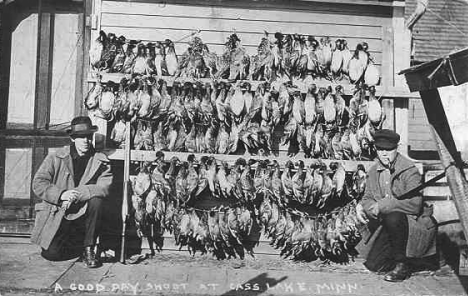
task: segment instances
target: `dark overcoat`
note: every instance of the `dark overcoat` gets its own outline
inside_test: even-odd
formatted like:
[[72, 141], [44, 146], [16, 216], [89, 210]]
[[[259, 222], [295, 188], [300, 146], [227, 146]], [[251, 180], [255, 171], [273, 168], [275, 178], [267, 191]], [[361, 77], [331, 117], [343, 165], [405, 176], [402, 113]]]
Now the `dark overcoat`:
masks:
[[90, 158], [86, 168], [79, 184], [75, 187], [73, 164], [70, 152], [70, 146], [66, 146], [58, 150], [54, 153], [49, 153], [34, 176], [32, 187], [34, 193], [43, 200], [35, 206], [36, 214], [35, 225], [31, 237], [31, 242], [40, 245], [43, 249], [48, 249], [52, 240], [57, 232], [62, 221], [66, 214], [66, 210], [59, 200], [62, 193], [67, 190], [74, 189], [82, 193], [79, 202], [85, 205], [87, 200], [96, 197], [105, 197], [109, 194], [109, 190], [113, 179], [109, 160], [106, 155], [100, 152], [95, 152]]
[[[405, 193], [413, 189], [422, 183], [421, 175], [415, 165], [409, 159], [398, 153], [391, 171], [390, 183], [392, 196], [385, 196], [382, 184], [380, 184], [381, 165], [378, 160], [369, 170], [367, 178], [365, 194], [360, 202], [367, 214], [370, 213], [370, 206], [375, 203], [379, 203], [379, 213], [384, 214], [394, 211], [399, 211], [407, 214], [409, 228], [406, 255], [409, 258], [420, 258], [436, 254], [436, 245], [435, 240], [437, 232], [436, 224], [432, 217], [432, 208], [423, 203], [422, 195], [418, 193], [403, 200], [397, 199]], [[381, 224], [375, 231], [371, 232], [363, 231], [363, 237], [357, 248], [361, 255], [366, 258], [381, 233], [382, 228]]]

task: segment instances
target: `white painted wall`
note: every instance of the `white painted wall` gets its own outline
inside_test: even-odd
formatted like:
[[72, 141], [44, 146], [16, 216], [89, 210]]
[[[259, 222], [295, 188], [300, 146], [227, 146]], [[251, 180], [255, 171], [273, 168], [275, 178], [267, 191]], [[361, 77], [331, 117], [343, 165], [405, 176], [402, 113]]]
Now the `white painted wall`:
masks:
[[16, 148], [14, 149], [6, 149], [5, 164], [5, 173], [4, 200], [11, 198], [20, 199], [30, 199], [31, 172], [32, 150], [31, 148]]
[[11, 60], [9, 92], [8, 114], [7, 121], [9, 124], [14, 123], [33, 123], [34, 114], [33, 116], [35, 90], [36, 60], [37, 44], [38, 14], [32, 14], [21, 21], [12, 33], [12, 45]]
[[466, 160], [468, 156], [468, 131], [467, 133], [468, 125], [468, 83], [457, 86], [450, 86], [439, 88], [439, 93], [441, 97], [451, 130], [458, 149], [463, 155]]
[[70, 121], [74, 114], [75, 86], [76, 81], [77, 43], [79, 37], [78, 26], [78, 14], [55, 14], [54, 36], [52, 74], [51, 103], [50, 125], [58, 124]]

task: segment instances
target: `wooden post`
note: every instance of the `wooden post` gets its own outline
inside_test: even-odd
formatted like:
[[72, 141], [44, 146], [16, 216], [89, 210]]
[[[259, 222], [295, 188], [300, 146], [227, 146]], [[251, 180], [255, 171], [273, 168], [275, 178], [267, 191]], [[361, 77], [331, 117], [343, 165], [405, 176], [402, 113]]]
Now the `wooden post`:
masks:
[[52, 60], [53, 28], [53, 21], [54, 17], [52, 13], [44, 11], [45, 0], [39, 0], [38, 28], [37, 57], [36, 80], [34, 116], [34, 129], [48, 129], [50, 117], [51, 94], [52, 70]]
[[125, 245], [126, 225], [128, 218], [128, 200], [130, 181], [130, 165], [131, 143], [131, 138], [130, 134], [131, 132], [130, 121], [126, 122], [125, 145], [124, 165], [123, 180], [124, 181], [123, 188], [122, 214], [122, 223], [121, 246], [121, 253], [120, 262], [125, 264]]
[[[87, 30], [86, 29], [85, 22], [86, 18], [84, 13], [78, 13], [78, 25], [77, 32], [80, 33], [77, 45], [76, 75], [75, 88], [75, 95], [74, 116], [78, 116], [83, 114], [83, 106], [84, 92], [86, 92], [87, 94], [87, 87], [84, 91], [84, 86], [83, 80], [85, 71], [87, 69], [84, 57], [86, 56], [84, 48], [85, 46], [85, 38]], [[84, 6], [82, 10], [85, 10]], [[85, 1], [83, 5], [85, 5]]]
[[42, 143], [44, 141], [39, 141], [35, 137], [32, 141], [32, 149], [31, 172], [31, 178], [30, 183], [31, 181], [30, 192], [30, 199], [29, 218], [33, 218], [34, 205], [39, 198], [35, 195], [32, 189], [33, 188], [32, 184], [34, 176], [36, 172], [39, 168], [42, 162], [47, 155], [48, 151], [48, 147]]
[[398, 151], [406, 155], [408, 154], [408, 115], [408, 98], [396, 98], [394, 101], [395, 119], [394, 124], [395, 122], [395, 130], [400, 136], [400, 145]]
[[460, 155], [457, 150], [440, 97], [437, 89], [420, 91], [421, 96], [425, 110], [427, 114], [433, 136], [436, 141], [441, 162], [446, 172], [448, 184], [453, 196], [453, 199], [458, 212], [465, 237], [468, 237], [468, 185], [463, 170], [463, 164]]
[[6, 150], [5, 139], [4, 137], [0, 137], [0, 207], [3, 203], [4, 192], [5, 178], [5, 170]]
[[10, 26], [11, 22], [10, 17], [11, 10], [9, 9], [3, 4], [0, 10], [0, 77], [0, 129], [6, 129], [7, 125], [8, 106], [9, 86], [10, 69], [11, 55], [11, 30]]

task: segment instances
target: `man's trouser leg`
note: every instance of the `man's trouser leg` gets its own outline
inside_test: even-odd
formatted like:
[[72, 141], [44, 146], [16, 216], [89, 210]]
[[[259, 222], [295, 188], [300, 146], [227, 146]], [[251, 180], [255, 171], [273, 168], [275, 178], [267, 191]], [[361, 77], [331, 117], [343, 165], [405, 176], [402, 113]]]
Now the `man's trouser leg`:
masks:
[[389, 235], [389, 239], [391, 246], [395, 262], [407, 262], [406, 250], [408, 239], [408, 219], [405, 213], [397, 212], [391, 212], [383, 216], [383, 225], [385, 229]]
[[88, 205], [85, 215], [75, 220], [70, 221], [65, 219], [63, 219], [58, 231], [47, 250], [42, 250], [41, 255], [46, 259], [52, 261], [57, 261], [66, 260], [78, 257], [83, 253], [83, 247], [95, 245], [100, 225], [102, 198], [93, 198], [87, 201]]
[[84, 232], [84, 238], [83, 245], [86, 247], [95, 245], [97, 236], [99, 234], [101, 218], [101, 208], [103, 200], [100, 198], [93, 198], [88, 201], [88, 207], [84, 218], [84, 227], [85, 225]]
[[63, 219], [60, 226], [49, 247], [48, 250], [42, 249], [41, 255], [46, 259], [52, 261], [60, 261], [72, 259], [80, 256], [82, 251], [82, 241], [79, 236], [84, 237], [79, 232], [73, 225], [75, 221], [70, 221]]

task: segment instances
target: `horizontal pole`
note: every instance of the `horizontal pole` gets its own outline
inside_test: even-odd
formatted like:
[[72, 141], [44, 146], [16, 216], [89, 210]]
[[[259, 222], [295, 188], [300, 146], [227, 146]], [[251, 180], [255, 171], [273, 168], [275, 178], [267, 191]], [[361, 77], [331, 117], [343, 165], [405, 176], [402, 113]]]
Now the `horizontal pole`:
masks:
[[[362, 164], [367, 171], [374, 162], [372, 161], [337, 160], [321, 159], [309, 159], [289, 157], [286, 156], [282, 157], [265, 157], [246, 155], [233, 155], [215, 154], [201, 153], [179, 152], [169, 152], [164, 151], [165, 161], [169, 161], [172, 157], [176, 157], [182, 161], [186, 161], [188, 156], [193, 153], [198, 161], [201, 157], [205, 156], [209, 157], [214, 156], [216, 160], [224, 161], [229, 165], [234, 164], [239, 158], [259, 160], [267, 160], [271, 161], [276, 160], [282, 167], [289, 160], [295, 162], [299, 160], [302, 160], [306, 166], [313, 164], [317, 164], [321, 162], [328, 166], [332, 162], [337, 162], [342, 163], [346, 171], [351, 172], [355, 172], [358, 164]], [[130, 160], [135, 161], [146, 161], [151, 162], [156, 160], [156, 151], [131, 150]], [[108, 149], [103, 151], [111, 160], [124, 160], [125, 154], [124, 149]]]
[[[406, 88], [389, 87], [381, 86], [376, 86], [376, 96], [379, 97], [404, 98], [420, 98], [420, 97], [418, 92], [411, 92]], [[331, 86], [333, 89], [340, 84], [343, 88], [344, 95], [353, 95], [355, 88], [354, 84], [336, 83], [322, 79], [316, 80], [314, 82], [318, 88]], [[115, 73], [99, 73], [101, 76], [101, 80], [103, 83], [110, 82], [118, 83], [123, 79], [121, 78], [131, 79], [131, 74]], [[174, 81], [185, 82], [194, 82], [209, 83], [213, 80], [209, 78], [192, 79], [186, 78], [175, 78], [171, 76], [162, 76], [161, 78], [167, 82], [167, 86], [172, 86]], [[255, 91], [259, 84], [267, 82], [263, 81], [244, 80], [240, 82], [249, 82], [251, 85], [251, 90]], [[302, 86], [300, 81], [292, 83], [297, 85], [302, 92], [308, 89]], [[88, 82], [93, 83], [98, 80], [90, 75], [87, 79]], [[217, 82], [229, 82], [234, 84], [238, 81], [233, 82], [226, 79], [218, 79]]]

